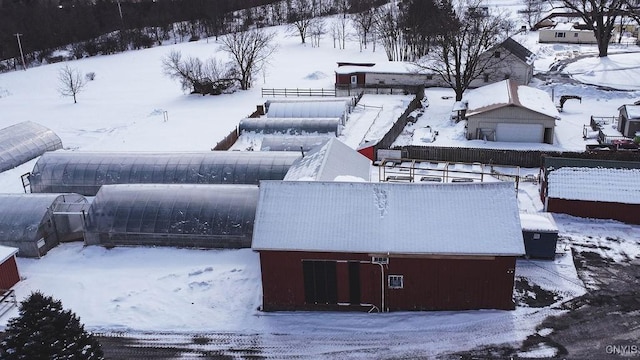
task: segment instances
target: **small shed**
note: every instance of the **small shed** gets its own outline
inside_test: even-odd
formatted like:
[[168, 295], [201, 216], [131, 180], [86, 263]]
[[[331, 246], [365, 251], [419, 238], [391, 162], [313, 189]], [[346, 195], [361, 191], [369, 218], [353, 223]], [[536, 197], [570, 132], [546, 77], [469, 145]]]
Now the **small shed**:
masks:
[[624, 105], [618, 108], [619, 112], [617, 130], [625, 136], [629, 138], [635, 138], [637, 133], [640, 133], [640, 105]]
[[57, 150], [62, 148], [62, 143], [60, 138], [51, 130], [39, 124], [29, 121], [25, 121], [0, 130], [0, 172], [13, 168], [22, 164], [43, 154], [44, 152]]
[[4, 290], [11, 289], [14, 285], [20, 281], [20, 277], [18, 269], [16, 260], [16, 256], [18, 249], [13, 247], [1, 246], [0, 244], [0, 296]]
[[520, 213], [520, 221], [521, 221], [526, 257], [530, 258], [551, 259], [555, 259], [556, 248], [558, 237], [558, 228], [551, 214], [549, 213]]
[[71, 221], [63, 221], [63, 219], [68, 220], [70, 215], [66, 213], [56, 213], [58, 208], [71, 204], [85, 205], [87, 201], [83, 196], [76, 194], [0, 194], [0, 245], [14, 247], [19, 249], [17, 255], [21, 257], [40, 257], [44, 255], [51, 249], [58, 245], [60, 241], [69, 240], [71, 234], [77, 234], [77, 229], [70, 227]]
[[463, 100], [469, 105], [465, 115], [467, 120], [467, 140], [477, 139], [491, 141], [541, 143], [553, 144], [554, 138], [555, 121], [559, 118], [559, 114], [549, 95], [544, 91], [523, 85], [519, 85], [511, 79], [503, 81], [472, 90], [465, 94]]
[[516, 258], [525, 254], [515, 189], [511, 183], [450, 184], [428, 185], [360, 182], [268, 181], [260, 183], [260, 193], [253, 237], [252, 249], [260, 253], [263, 295], [262, 310], [333, 310], [374, 311], [492, 309], [514, 309], [513, 290]]
[[251, 244], [251, 237], [258, 196], [258, 185], [229, 185], [225, 184], [203, 185], [181, 184], [121, 184], [103, 186], [92, 202], [86, 216], [85, 240], [88, 245], [117, 246], [162, 246], [200, 248], [249, 248]]
[[331, 138], [320, 146], [316, 147], [292, 164], [284, 180], [289, 181], [311, 180], [320, 181], [334, 181], [337, 179], [360, 179], [363, 181], [370, 181], [371, 161], [361, 154], [335, 138]]

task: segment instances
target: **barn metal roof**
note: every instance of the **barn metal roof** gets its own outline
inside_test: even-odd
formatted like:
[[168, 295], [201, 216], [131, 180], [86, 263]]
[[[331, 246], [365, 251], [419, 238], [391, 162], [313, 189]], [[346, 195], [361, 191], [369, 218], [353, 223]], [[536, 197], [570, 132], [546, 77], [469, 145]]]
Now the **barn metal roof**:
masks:
[[534, 54], [525, 47], [516, 41], [511, 38], [508, 38], [497, 47], [501, 47], [511, 52], [515, 56], [524, 62], [528, 64], [533, 63]]
[[348, 252], [381, 254], [519, 256], [525, 253], [515, 189], [511, 183], [447, 184], [432, 185], [358, 182], [319, 182], [263, 181], [260, 185], [260, 196], [255, 220], [252, 249], [259, 250]]

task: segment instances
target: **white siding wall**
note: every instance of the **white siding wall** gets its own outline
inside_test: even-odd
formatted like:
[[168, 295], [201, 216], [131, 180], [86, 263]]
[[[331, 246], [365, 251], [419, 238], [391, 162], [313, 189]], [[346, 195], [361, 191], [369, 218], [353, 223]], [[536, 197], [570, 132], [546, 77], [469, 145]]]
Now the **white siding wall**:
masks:
[[482, 133], [486, 136], [488, 141], [495, 141], [495, 132], [498, 123], [529, 124], [540, 124], [546, 129], [552, 129], [549, 135], [551, 139], [544, 139], [548, 142], [553, 139], [553, 130], [555, 126], [555, 119], [529, 110], [514, 106], [508, 106], [479, 114], [470, 116], [467, 121], [467, 139], [483, 139]]

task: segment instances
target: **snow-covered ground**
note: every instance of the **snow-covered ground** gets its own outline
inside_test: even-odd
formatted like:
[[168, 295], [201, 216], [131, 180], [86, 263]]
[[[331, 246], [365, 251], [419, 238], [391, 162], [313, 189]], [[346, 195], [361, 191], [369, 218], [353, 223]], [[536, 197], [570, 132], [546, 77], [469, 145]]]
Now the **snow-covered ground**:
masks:
[[[196, 250], [157, 248], [119, 248], [83, 247], [81, 243], [62, 244], [41, 259], [17, 259], [23, 280], [15, 288], [19, 301], [36, 289], [62, 300], [64, 306], [76, 312], [88, 329], [96, 331], [220, 332], [259, 335], [260, 340], [274, 345], [286, 338], [305, 354], [314, 355], [333, 350], [351, 352], [367, 359], [367, 350], [377, 349], [389, 355], [406, 354], [432, 355], [468, 349], [486, 344], [517, 343], [535, 332], [544, 318], [564, 312], [555, 305], [584, 293], [584, 286], [578, 278], [568, 249], [554, 261], [518, 261], [517, 276], [557, 295], [552, 305], [535, 309], [522, 303], [514, 311], [408, 312], [381, 314], [323, 313], [263, 313], [257, 310], [261, 301], [259, 257], [250, 250]], [[387, 61], [382, 49], [360, 51], [354, 42], [342, 50], [334, 48], [328, 38], [317, 48], [301, 45], [297, 37], [285, 36], [283, 28], [277, 28], [279, 49], [251, 90], [223, 96], [198, 96], [181, 93], [179, 84], [162, 75], [161, 59], [172, 50], [203, 58], [222, 55], [213, 39], [74, 61], [68, 65], [83, 72], [95, 72], [96, 76], [78, 96], [78, 104], [57, 94], [57, 73], [64, 64], [53, 64], [0, 75], [0, 129], [24, 121], [33, 121], [53, 129], [61, 138], [66, 150], [119, 151], [208, 151], [266, 99], [261, 97], [260, 88], [333, 88], [336, 61]], [[463, 140], [463, 124], [450, 121], [453, 91], [439, 88], [426, 90], [429, 106], [422, 117], [398, 139], [397, 144], [426, 144], [431, 140], [426, 127], [438, 132], [433, 146], [482, 146], [536, 149], [540, 147], [581, 151], [591, 140], [583, 140], [582, 131], [590, 116], [615, 116], [620, 105], [640, 99], [640, 91], [607, 91], [590, 85], [535, 81], [531, 85], [554, 94], [556, 101], [562, 94], [582, 95], [582, 102], [568, 101], [556, 126], [557, 142], [553, 145], [527, 145]], [[635, 54], [600, 60], [588, 57], [571, 64], [563, 70], [577, 81], [626, 89], [640, 85], [640, 57]], [[354, 148], [369, 137], [374, 137], [403, 111], [399, 107], [409, 99], [368, 95], [354, 111], [341, 139]], [[639, 256], [640, 227], [611, 222], [560, 217], [558, 224], [562, 233], [570, 233], [574, 241], [605, 241], [610, 232], [619, 233], [624, 240], [612, 245], [632, 257]], [[546, 71], [557, 61], [577, 54], [594, 54], [594, 46], [552, 45], [536, 44], [537, 33], [520, 34], [516, 37], [538, 55], [536, 71]], [[1, 192], [22, 193], [20, 175], [32, 170], [35, 160], [0, 174]], [[525, 211], [538, 211], [542, 208], [535, 184], [522, 182], [519, 193], [520, 208]], [[18, 313], [15, 309], [0, 318], [0, 327]], [[639, 50], [634, 47], [614, 48], [611, 52]], [[536, 349], [533, 354], [548, 354], [548, 349]], [[606, 67], [620, 69], [616, 71], [600, 71]]]

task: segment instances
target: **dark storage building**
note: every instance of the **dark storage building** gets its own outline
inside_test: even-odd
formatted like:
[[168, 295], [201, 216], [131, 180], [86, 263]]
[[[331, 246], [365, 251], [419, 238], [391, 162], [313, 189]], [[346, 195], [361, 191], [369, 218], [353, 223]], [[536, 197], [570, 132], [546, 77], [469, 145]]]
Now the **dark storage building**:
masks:
[[60, 138], [51, 130], [37, 123], [26, 121], [8, 127], [0, 130], [0, 172], [13, 168], [22, 164], [41, 155], [47, 151], [54, 151], [62, 148], [62, 143]]
[[556, 248], [558, 237], [558, 228], [551, 214], [549, 213], [520, 213], [520, 218], [522, 227], [524, 243], [525, 247], [526, 257], [530, 258], [551, 259], [555, 259]]
[[119, 246], [166, 246], [196, 248], [250, 248], [258, 193], [258, 185], [200, 185], [178, 184], [124, 184], [124, 185], [104, 185], [94, 199], [86, 215], [85, 240], [88, 245]]
[[72, 192], [90, 196], [95, 196], [102, 185], [115, 184], [248, 184], [257, 185], [260, 180], [282, 180], [293, 162], [302, 155], [295, 152], [212, 151], [199, 153], [156, 153], [136, 152], [116, 153], [82, 152], [50, 152], [45, 154], [37, 161], [29, 177], [31, 193]]
[[260, 186], [260, 195], [256, 216], [252, 248], [260, 253], [263, 295], [263, 310], [343, 310], [366, 311], [495, 309], [514, 309], [513, 292], [516, 257], [525, 255], [516, 195], [512, 184], [501, 183], [451, 184], [428, 185], [357, 182], [263, 181]]
[[44, 255], [61, 241], [82, 240], [81, 222], [80, 218], [82, 210], [76, 212], [77, 216], [74, 216], [65, 210], [72, 206], [81, 208], [87, 205], [87, 201], [83, 196], [76, 194], [0, 194], [0, 245], [14, 247], [19, 249], [18, 256], [25, 257], [39, 257]]
[[544, 161], [540, 192], [545, 212], [562, 213], [585, 218], [611, 219], [631, 224], [640, 224], [640, 168], [640, 162], [634, 162], [560, 158], [553, 158], [547, 157]]

